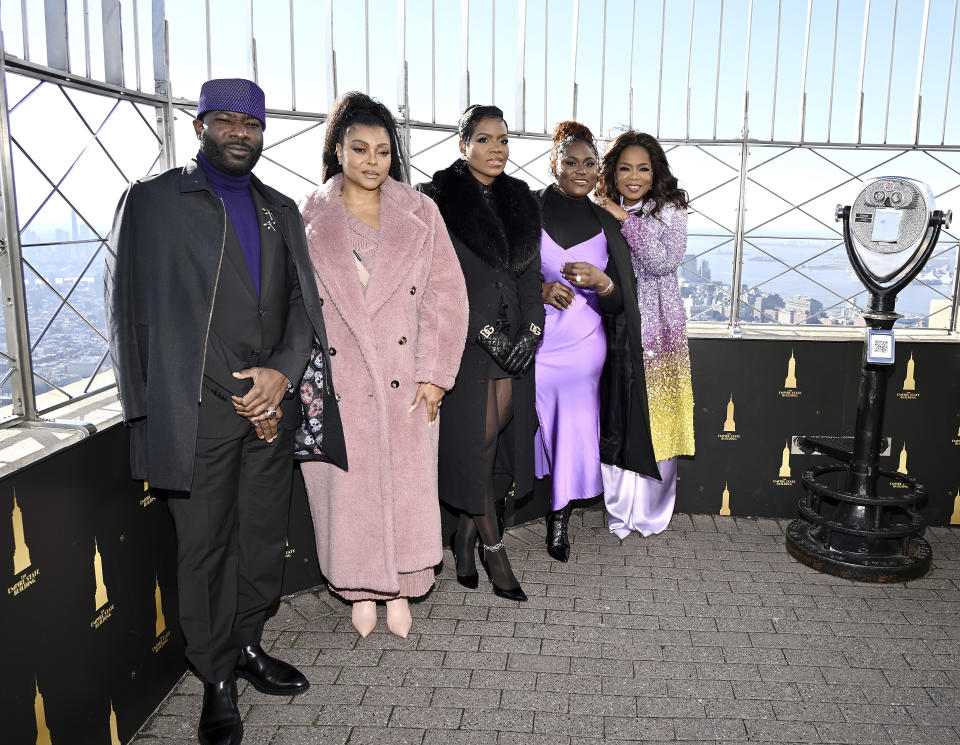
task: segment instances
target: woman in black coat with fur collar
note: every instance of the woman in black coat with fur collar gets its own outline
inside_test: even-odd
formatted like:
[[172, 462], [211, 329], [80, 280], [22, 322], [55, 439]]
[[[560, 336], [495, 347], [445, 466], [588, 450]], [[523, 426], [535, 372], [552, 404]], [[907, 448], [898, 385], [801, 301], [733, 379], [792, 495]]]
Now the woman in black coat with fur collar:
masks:
[[536, 427], [533, 359], [541, 338], [545, 314], [541, 294], [539, 205], [525, 182], [503, 174], [509, 152], [507, 129], [501, 109], [493, 106], [470, 106], [462, 115], [459, 126], [461, 160], [434, 174], [432, 181], [417, 187], [436, 201], [447, 227], [466, 279], [470, 312], [466, 344], [455, 386], [446, 396], [440, 421], [439, 498], [461, 513], [458, 530], [452, 544], [460, 583], [473, 588], [479, 583], [473, 556], [478, 531], [483, 544], [482, 557], [497, 595], [513, 600], [526, 600], [504, 550], [495, 510], [494, 472], [513, 474], [516, 495], [523, 496], [533, 488], [533, 444]]

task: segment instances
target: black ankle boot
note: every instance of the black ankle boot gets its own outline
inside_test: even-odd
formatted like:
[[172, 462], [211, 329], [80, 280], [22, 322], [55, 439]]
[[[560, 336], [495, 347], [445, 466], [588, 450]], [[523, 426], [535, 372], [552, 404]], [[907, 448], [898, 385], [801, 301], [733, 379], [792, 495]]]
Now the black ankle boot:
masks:
[[201, 745], [240, 745], [243, 734], [243, 727], [237, 704], [238, 697], [235, 677], [213, 683], [204, 682], [203, 704], [198, 727], [198, 738]]
[[242, 646], [240, 657], [235, 669], [235, 675], [245, 679], [257, 690], [266, 694], [286, 696], [299, 694], [309, 689], [309, 683], [306, 677], [293, 666], [266, 653], [259, 644]]
[[562, 562], [568, 562], [570, 551], [568, 535], [568, 524], [570, 515], [572, 511], [572, 506], [569, 502], [563, 509], [549, 512], [547, 519], [547, 533], [546, 542], [548, 554], [553, 558]]

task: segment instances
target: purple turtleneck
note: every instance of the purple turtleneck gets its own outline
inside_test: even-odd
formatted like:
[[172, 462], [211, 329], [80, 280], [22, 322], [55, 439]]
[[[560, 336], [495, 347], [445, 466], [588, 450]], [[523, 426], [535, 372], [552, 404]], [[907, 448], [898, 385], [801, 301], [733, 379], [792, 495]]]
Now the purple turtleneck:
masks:
[[202, 153], [198, 152], [197, 159], [210, 185], [222, 200], [228, 217], [234, 228], [258, 295], [260, 291], [260, 239], [259, 226], [255, 207], [250, 190], [250, 174], [235, 176], [224, 172], [214, 166]]

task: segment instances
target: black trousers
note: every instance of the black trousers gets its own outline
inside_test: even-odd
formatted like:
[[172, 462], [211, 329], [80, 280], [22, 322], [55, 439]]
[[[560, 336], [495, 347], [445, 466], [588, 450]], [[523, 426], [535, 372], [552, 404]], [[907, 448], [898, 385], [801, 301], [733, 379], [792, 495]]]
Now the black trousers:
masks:
[[242, 645], [259, 643], [267, 609], [280, 597], [293, 467], [293, 429], [282, 430], [271, 444], [257, 438], [248, 424], [234, 437], [197, 437], [193, 487], [189, 493], [169, 492], [167, 500], [176, 528], [178, 547], [178, 588], [181, 626], [185, 637], [187, 658], [204, 680], [215, 682], [231, 676]]

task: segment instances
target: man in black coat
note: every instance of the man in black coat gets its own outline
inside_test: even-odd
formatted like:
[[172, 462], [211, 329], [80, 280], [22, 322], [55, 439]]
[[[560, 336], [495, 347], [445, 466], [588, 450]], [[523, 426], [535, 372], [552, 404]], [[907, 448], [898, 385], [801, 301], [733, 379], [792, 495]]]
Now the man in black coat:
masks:
[[[199, 154], [185, 166], [132, 184], [120, 201], [109, 241], [105, 275], [105, 297], [110, 346], [125, 421], [130, 432], [131, 474], [165, 493], [177, 530], [180, 615], [189, 661], [204, 682], [204, 701], [197, 735], [204, 745], [234, 745], [242, 740], [242, 725], [237, 708], [236, 675], [245, 678], [261, 692], [290, 696], [306, 690], [309, 682], [295, 667], [267, 655], [259, 643], [267, 611], [279, 599], [291, 484], [294, 431], [302, 420], [296, 393], [316, 335], [321, 350], [328, 347], [301, 216], [292, 201], [250, 174], [262, 151], [265, 108], [263, 91], [249, 80], [220, 79], [203, 84], [194, 127], [201, 144]], [[346, 452], [327, 358], [321, 440], [326, 458], [346, 468]]]

